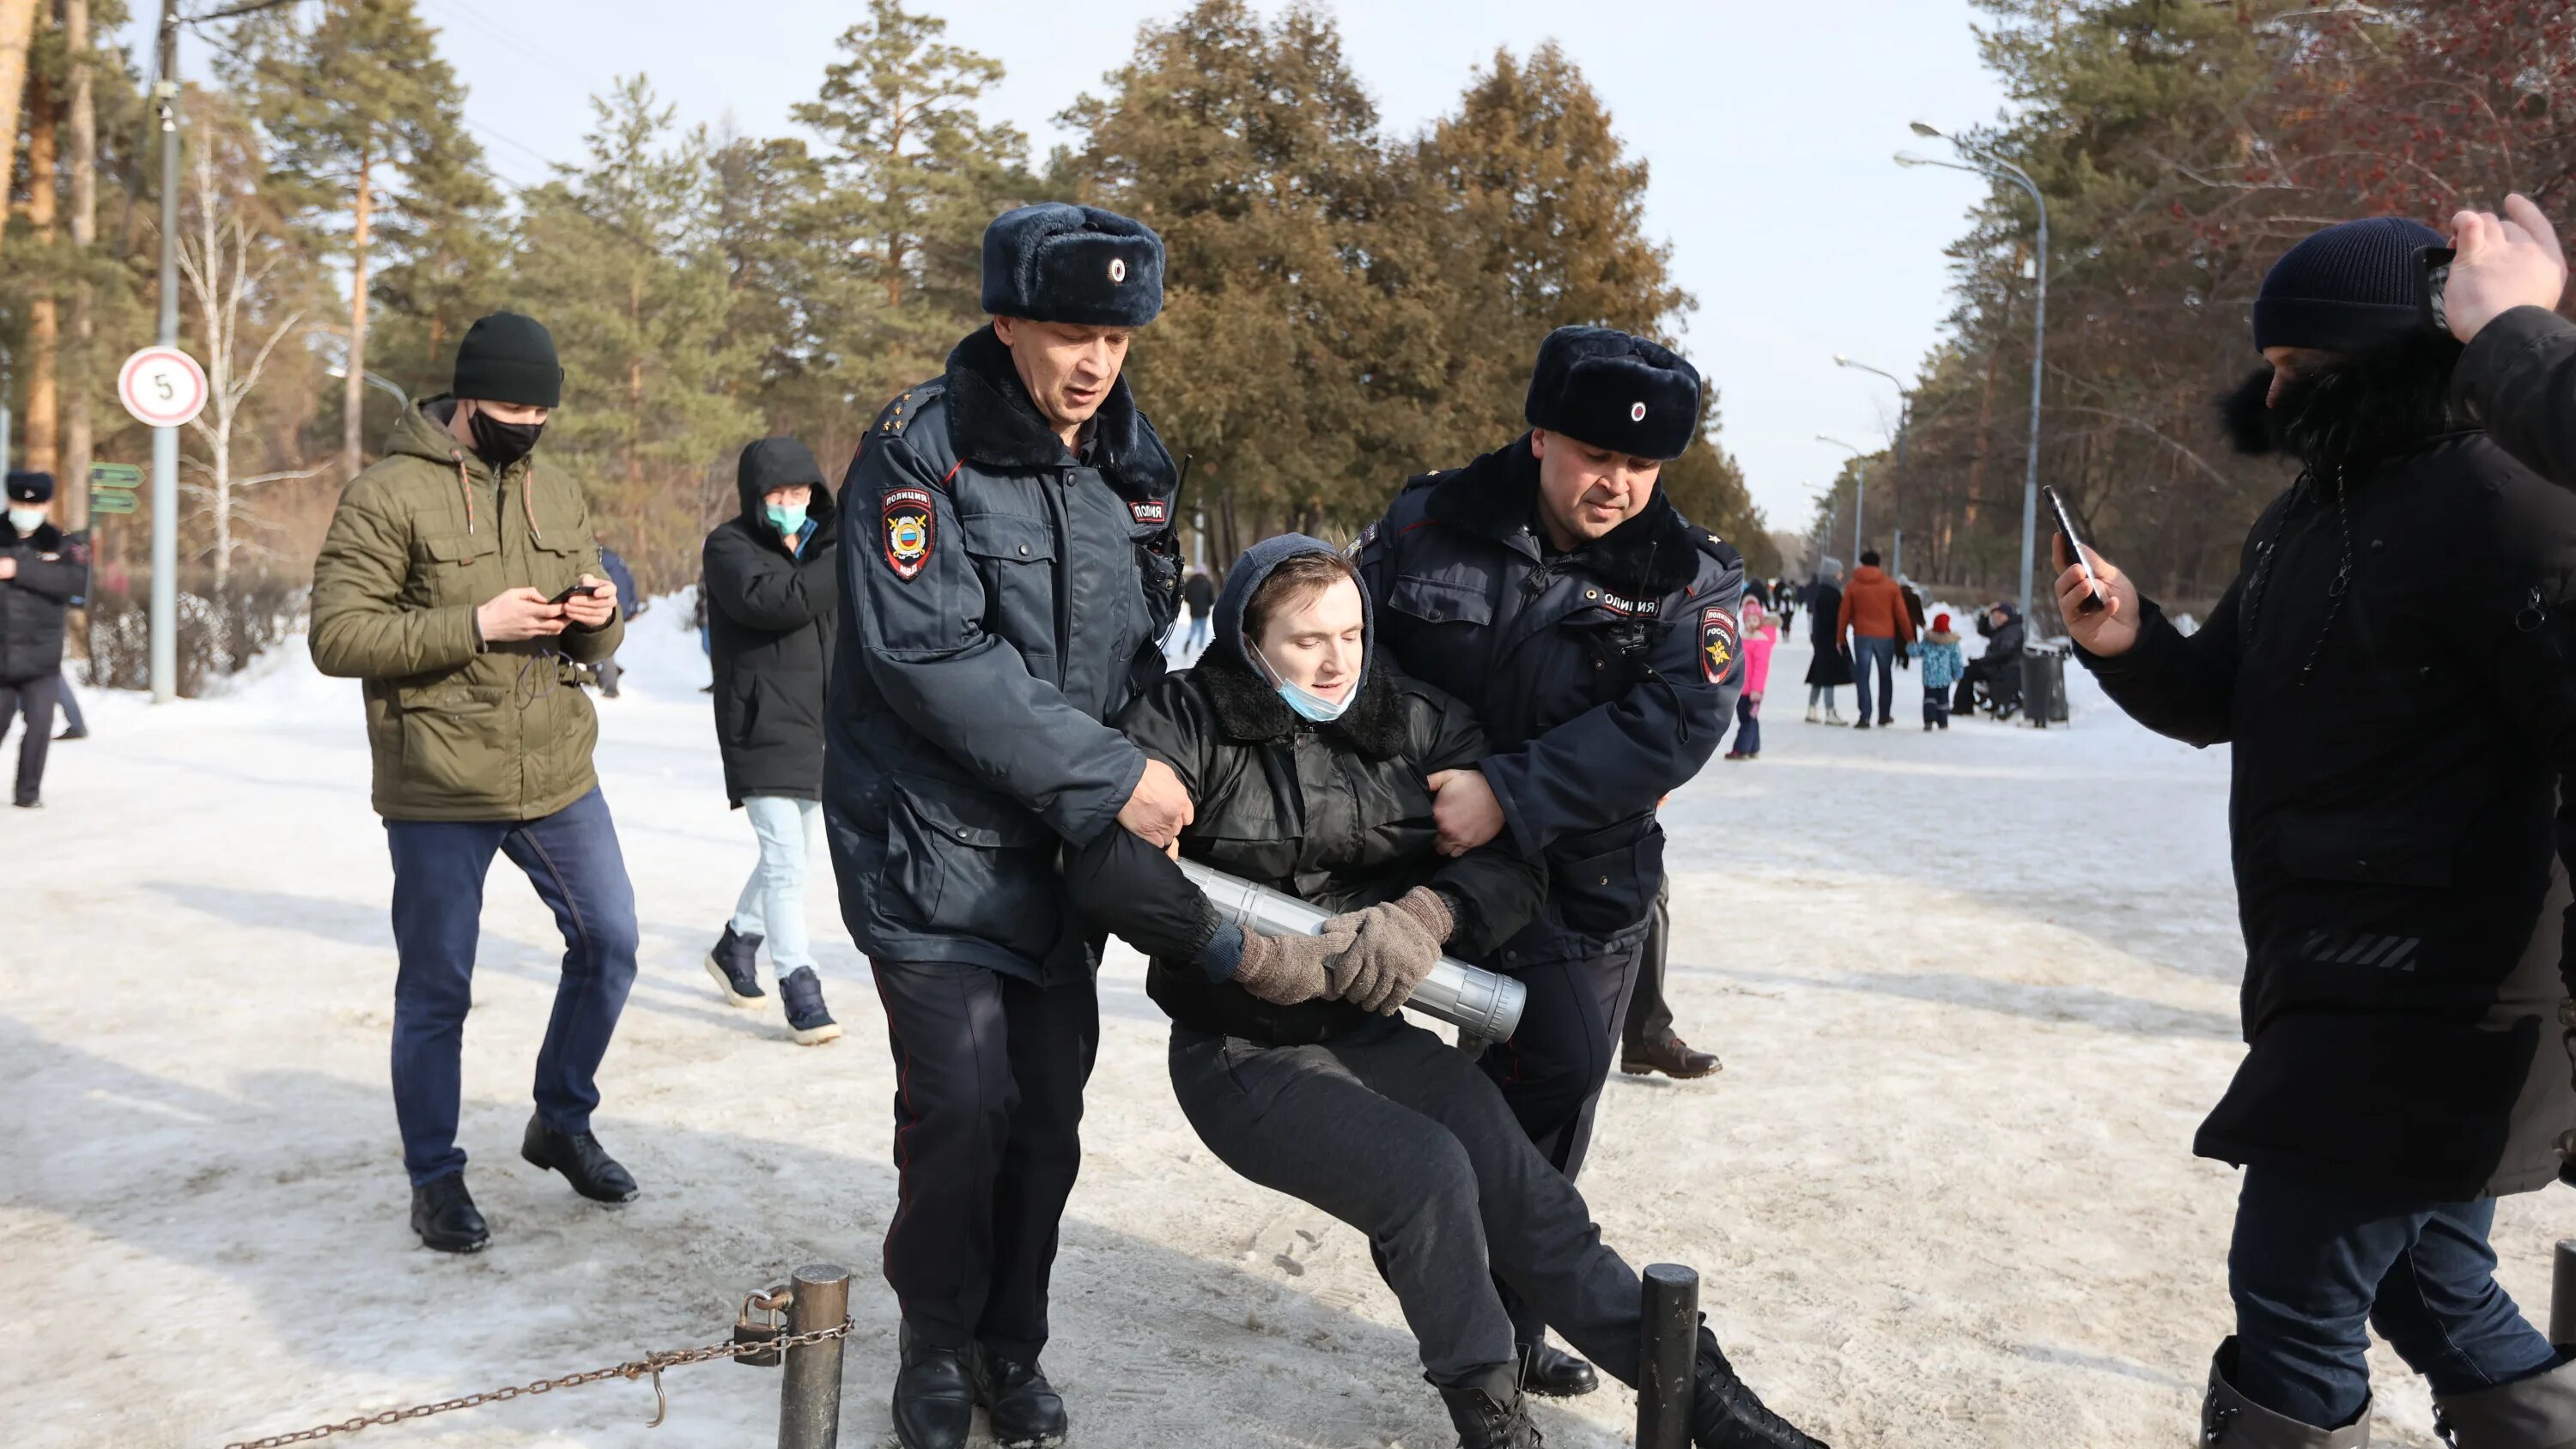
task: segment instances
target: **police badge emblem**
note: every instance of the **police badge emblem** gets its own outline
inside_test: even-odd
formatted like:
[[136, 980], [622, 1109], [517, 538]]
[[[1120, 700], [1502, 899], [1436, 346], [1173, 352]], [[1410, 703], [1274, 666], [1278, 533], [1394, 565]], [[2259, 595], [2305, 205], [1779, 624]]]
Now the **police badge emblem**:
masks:
[[1703, 609], [1701, 622], [1703, 671], [1706, 682], [1717, 683], [1729, 672], [1740, 651], [1740, 629], [1735, 614], [1722, 606], [1708, 606]]
[[888, 490], [882, 500], [884, 527], [884, 557], [897, 577], [907, 582], [918, 576], [927, 563], [934, 541], [934, 506], [932, 496], [925, 490], [907, 487]]

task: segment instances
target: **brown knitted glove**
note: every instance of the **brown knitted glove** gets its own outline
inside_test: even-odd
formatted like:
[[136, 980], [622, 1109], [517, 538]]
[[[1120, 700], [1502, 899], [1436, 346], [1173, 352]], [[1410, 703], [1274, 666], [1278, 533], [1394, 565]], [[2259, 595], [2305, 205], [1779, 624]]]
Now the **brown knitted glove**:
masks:
[[1340, 998], [1381, 1014], [1395, 1014], [1436, 963], [1453, 924], [1448, 907], [1435, 891], [1418, 886], [1399, 899], [1332, 918], [1326, 923], [1327, 932], [1339, 928], [1355, 932], [1356, 941], [1336, 968]]
[[1305, 936], [1266, 935], [1242, 928], [1243, 951], [1231, 980], [1262, 1001], [1291, 1007], [1330, 994], [1332, 982], [1327, 972], [1328, 962], [1350, 950], [1357, 936], [1352, 929], [1329, 922], [1321, 934]]

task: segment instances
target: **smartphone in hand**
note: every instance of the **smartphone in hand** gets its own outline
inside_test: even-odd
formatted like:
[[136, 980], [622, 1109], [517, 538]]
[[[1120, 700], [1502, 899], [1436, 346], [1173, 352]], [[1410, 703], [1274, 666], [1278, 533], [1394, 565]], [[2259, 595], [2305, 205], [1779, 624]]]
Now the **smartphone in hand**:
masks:
[[561, 606], [576, 597], [589, 597], [598, 593], [598, 585], [577, 583], [568, 587], [548, 601], [552, 605]]
[[2089, 614], [2099, 612], [2105, 608], [2105, 592], [2065, 502], [2052, 486], [2043, 485], [2041, 492], [2055, 516], [2059, 533], [2066, 539], [2069, 554], [2082, 569], [2090, 590], [2088, 596], [2078, 607], [2078, 613]]

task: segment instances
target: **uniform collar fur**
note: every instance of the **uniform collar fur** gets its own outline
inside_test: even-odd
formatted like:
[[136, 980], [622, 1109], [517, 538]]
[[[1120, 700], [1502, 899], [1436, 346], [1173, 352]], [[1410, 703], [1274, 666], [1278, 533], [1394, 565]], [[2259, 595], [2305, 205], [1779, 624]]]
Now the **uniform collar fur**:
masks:
[[[1266, 743], [1289, 738], [1304, 724], [1270, 686], [1238, 661], [1210, 651], [1192, 671], [1207, 693], [1219, 726], [1230, 739], [1245, 743]], [[1372, 656], [1357, 699], [1338, 720], [1311, 728], [1337, 735], [1367, 756], [1380, 761], [1396, 758], [1403, 750], [1406, 734], [1400, 691], [1377, 657]]]
[[[1006, 348], [988, 324], [960, 342], [947, 359], [945, 378], [950, 443], [957, 456], [999, 468], [1059, 468], [1073, 465], [1074, 459], [1030, 399]], [[1117, 379], [1093, 421], [1102, 473], [1121, 496], [1132, 501], [1171, 497], [1177, 482], [1170, 457], [1150, 423], [1136, 407], [1125, 377]]]
[[41, 553], [55, 553], [61, 551], [63, 544], [63, 534], [57, 526], [49, 521], [39, 525], [31, 534], [20, 534], [6, 518], [0, 518], [0, 547], [23, 541], [30, 543]]
[[[1661, 597], [1696, 580], [1700, 563], [1695, 530], [1672, 504], [1661, 484], [1644, 510], [1600, 538], [1586, 542], [1570, 555], [1575, 566], [1617, 592], [1639, 597]], [[1427, 513], [1441, 524], [1504, 540], [1533, 525], [1540, 466], [1531, 452], [1528, 433], [1505, 447], [1481, 456], [1433, 485]]]

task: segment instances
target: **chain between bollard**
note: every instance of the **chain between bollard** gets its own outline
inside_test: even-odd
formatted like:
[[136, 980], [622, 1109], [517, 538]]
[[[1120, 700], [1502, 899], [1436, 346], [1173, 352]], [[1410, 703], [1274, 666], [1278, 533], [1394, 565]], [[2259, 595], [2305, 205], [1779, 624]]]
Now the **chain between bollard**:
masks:
[[658, 1408], [646, 1427], [657, 1427], [664, 1421], [666, 1404], [659, 1376], [666, 1369], [703, 1362], [736, 1359], [747, 1354], [784, 1351], [847, 1336], [856, 1325], [847, 1317], [838, 1325], [758, 1343], [725, 1342], [647, 1355], [644, 1359], [613, 1366], [380, 1413], [324, 1424], [299, 1432], [230, 1443], [224, 1449], [274, 1449], [360, 1431], [368, 1427], [393, 1424], [616, 1378], [630, 1381], [651, 1378]]

